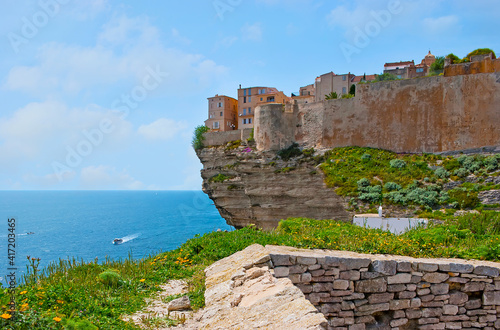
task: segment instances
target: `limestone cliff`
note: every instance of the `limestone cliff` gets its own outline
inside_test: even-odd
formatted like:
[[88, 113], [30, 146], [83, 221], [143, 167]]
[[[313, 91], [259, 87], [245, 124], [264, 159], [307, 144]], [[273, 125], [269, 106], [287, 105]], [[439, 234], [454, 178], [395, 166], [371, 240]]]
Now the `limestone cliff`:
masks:
[[328, 219], [349, 220], [350, 216], [346, 209], [347, 205], [342, 197], [338, 196], [333, 190], [325, 185], [323, 172], [316, 168], [316, 164], [312, 157], [301, 156], [285, 161], [280, 158], [273, 152], [257, 152], [254, 148], [243, 145], [236, 148], [220, 147], [213, 147], [200, 150], [197, 154], [203, 165], [201, 173], [203, 180], [203, 190], [214, 202], [220, 213], [226, 220], [229, 225], [239, 228], [252, 224], [264, 229], [275, 228], [280, 220], [292, 217], [305, 217], [317, 219]]

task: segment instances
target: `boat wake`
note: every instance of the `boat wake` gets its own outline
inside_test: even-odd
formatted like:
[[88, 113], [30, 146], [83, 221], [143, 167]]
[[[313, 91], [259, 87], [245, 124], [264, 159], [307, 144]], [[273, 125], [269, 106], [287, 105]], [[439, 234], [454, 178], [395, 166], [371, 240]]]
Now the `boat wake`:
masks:
[[119, 242], [115, 243], [115, 241], [113, 241], [113, 244], [122, 244], [135, 239], [136, 238], [140, 236], [140, 234], [138, 233], [130, 235], [121, 238]]

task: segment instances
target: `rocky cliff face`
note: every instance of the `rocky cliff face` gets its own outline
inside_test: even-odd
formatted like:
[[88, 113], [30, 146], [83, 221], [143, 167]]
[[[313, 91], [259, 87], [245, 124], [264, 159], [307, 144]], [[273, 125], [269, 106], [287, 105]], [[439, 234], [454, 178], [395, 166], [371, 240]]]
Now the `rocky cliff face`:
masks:
[[197, 152], [203, 166], [201, 173], [203, 180], [203, 190], [214, 202], [220, 213], [226, 220], [229, 225], [239, 228], [252, 224], [264, 229], [270, 229], [275, 228], [280, 220], [292, 217], [305, 217], [317, 219], [325, 219], [350, 220], [350, 214], [346, 211], [347, 203], [331, 189], [325, 185], [322, 171], [318, 169], [312, 157], [301, 156], [285, 161], [281, 160], [274, 152], [258, 152], [247, 146], [240, 146], [236, 148], [220, 147], [205, 148]]

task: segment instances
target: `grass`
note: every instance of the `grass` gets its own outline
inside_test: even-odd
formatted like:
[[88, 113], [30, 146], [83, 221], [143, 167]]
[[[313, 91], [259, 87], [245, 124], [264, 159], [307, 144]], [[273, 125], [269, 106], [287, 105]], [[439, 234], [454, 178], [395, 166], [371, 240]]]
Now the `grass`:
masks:
[[[414, 257], [446, 257], [469, 258], [500, 261], [500, 212], [485, 211], [479, 214], [471, 214], [446, 220], [444, 224], [431, 225], [427, 228], [417, 228], [399, 236], [377, 229], [369, 229], [346, 223], [328, 220], [321, 221], [302, 218], [282, 221], [276, 230], [267, 232], [250, 227], [231, 232], [214, 232], [190, 239], [177, 249], [141, 260], [106, 261], [102, 263], [91, 262], [63, 261], [52, 265], [34, 275], [33, 269], [16, 291], [15, 296], [17, 311], [13, 320], [0, 319], [0, 326], [4, 329], [62, 329], [70, 324], [87, 323], [102, 329], [138, 329], [135, 325], [122, 321], [120, 316], [132, 313], [144, 307], [144, 299], [153, 295], [159, 290], [159, 285], [171, 279], [188, 278], [189, 295], [194, 308], [204, 307], [204, 268], [216, 261], [235, 253], [254, 243], [292, 246], [306, 248], [345, 250], [364, 253], [404, 255]], [[9, 294], [7, 289], [2, 289], [0, 295], [1, 313], [9, 315], [8, 310]], [[104, 274], [116, 273], [118, 277], [111, 275], [112, 280], [102, 280]], [[172, 320], [151, 320], [150, 324], [168, 323]]]

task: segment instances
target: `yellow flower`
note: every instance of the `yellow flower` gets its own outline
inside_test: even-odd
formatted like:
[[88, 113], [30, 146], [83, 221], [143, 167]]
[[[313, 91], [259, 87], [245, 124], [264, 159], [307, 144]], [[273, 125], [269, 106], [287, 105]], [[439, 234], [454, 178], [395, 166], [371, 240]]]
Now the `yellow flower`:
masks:
[[27, 293], [26, 289], [25, 291], [20, 292], [21, 296], [22, 295]]
[[12, 315], [5, 313], [0, 316], [1, 317], [4, 319], [9, 319], [13, 316]]
[[140, 282], [145, 282], [145, 279], [140, 279]]
[[53, 320], [57, 322], [60, 322], [62, 319], [58, 317], [54, 317]]

